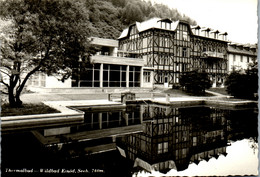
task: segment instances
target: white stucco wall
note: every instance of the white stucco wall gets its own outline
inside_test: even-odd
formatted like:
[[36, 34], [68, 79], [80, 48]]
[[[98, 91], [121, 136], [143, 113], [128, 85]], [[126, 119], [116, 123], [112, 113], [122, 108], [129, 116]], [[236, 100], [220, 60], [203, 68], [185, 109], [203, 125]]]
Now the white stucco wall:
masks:
[[46, 84], [45, 88], [71, 88], [71, 80], [70, 78], [66, 80], [63, 82], [59, 81], [56, 77], [52, 76], [46, 76]]
[[142, 80], [141, 87], [148, 88], [152, 88], [153, 86], [153, 84], [154, 72], [149, 70], [144, 70], [144, 72], [150, 72], [150, 82], [145, 82], [144, 77], [142, 77]]
[[248, 64], [253, 62], [253, 57], [249, 56], [249, 62], [246, 61], [248, 61], [248, 57], [244, 55], [242, 57], [242, 63], [241, 60], [241, 55], [239, 54], [235, 54], [235, 61], [234, 58], [234, 54], [229, 54], [228, 57], [228, 72], [231, 72], [234, 65], [236, 68], [237, 69], [247, 69], [248, 65]]

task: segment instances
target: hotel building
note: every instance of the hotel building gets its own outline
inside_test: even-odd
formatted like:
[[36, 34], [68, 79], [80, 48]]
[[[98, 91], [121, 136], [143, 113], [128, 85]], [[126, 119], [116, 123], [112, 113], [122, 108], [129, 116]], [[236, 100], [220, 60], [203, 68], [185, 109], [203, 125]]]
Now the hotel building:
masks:
[[231, 44], [227, 40], [227, 33], [212, 29], [198, 26], [191, 26], [187, 21], [173, 21], [169, 19], [153, 18], [143, 22], [137, 22], [131, 25], [123, 31], [117, 40], [100, 38], [94, 37], [90, 38], [91, 44], [99, 49], [95, 56], [91, 56], [90, 61], [86, 66], [80, 59], [73, 69], [72, 77], [64, 82], [59, 81], [56, 76], [47, 76], [44, 74], [37, 74], [32, 77], [28, 85], [30, 90], [38, 91], [42, 89], [52, 90], [58, 88], [90, 88], [103, 90], [107, 88], [118, 88], [122, 89], [129, 88], [151, 88], [158, 87], [171, 88], [173, 84], [178, 84], [180, 76], [182, 73], [194, 70], [202, 71], [206, 71], [209, 75], [214, 87], [221, 87], [231, 67], [238, 65], [246, 66], [236, 62], [241, 61], [247, 63], [253, 61], [256, 57], [256, 47], [243, 47]]

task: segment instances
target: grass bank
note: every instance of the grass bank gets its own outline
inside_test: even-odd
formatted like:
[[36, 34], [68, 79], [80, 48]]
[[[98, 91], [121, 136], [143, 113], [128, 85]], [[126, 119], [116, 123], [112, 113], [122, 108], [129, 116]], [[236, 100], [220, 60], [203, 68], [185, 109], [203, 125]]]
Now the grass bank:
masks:
[[30, 115], [37, 114], [57, 113], [59, 113], [59, 111], [55, 109], [45, 105], [42, 103], [38, 104], [23, 104], [23, 107], [19, 108], [13, 108], [6, 104], [1, 105], [1, 117], [10, 116]]
[[225, 87], [223, 88], [211, 88], [207, 90], [218, 93], [225, 95], [229, 95], [227, 92]]

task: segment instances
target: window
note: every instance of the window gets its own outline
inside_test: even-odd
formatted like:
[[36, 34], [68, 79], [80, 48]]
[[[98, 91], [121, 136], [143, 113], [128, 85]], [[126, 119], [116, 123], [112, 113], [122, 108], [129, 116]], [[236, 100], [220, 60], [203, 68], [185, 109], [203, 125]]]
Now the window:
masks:
[[162, 154], [163, 150], [162, 143], [159, 143], [158, 146], [158, 154]]
[[177, 39], [180, 39], [180, 33], [178, 29], [177, 32]]
[[247, 56], [247, 63], [249, 63], [249, 56]]
[[184, 31], [183, 34], [183, 40], [187, 41], [188, 39], [188, 35], [186, 31]]
[[182, 57], [187, 57], [187, 48], [183, 47], [182, 50]]
[[170, 61], [169, 63], [169, 59], [166, 55], [165, 60], [165, 65], [169, 65]]
[[159, 46], [162, 47], [164, 46], [164, 40], [165, 38], [164, 37], [160, 37], [159, 40]]
[[176, 66], [176, 71], [179, 71], [179, 63], [177, 63]]
[[235, 62], [236, 61], [235, 54], [233, 56], [233, 61]]
[[168, 142], [162, 142], [164, 143], [159, 143], [158, 146], [158, 154], [160, 154], [168, 152]]
[[[159, 124], [158, 127], [158, 135], [167, 134], [168, 134], [169, 128], [169, 124], [167, 123], [161, 123], [163, 124]], [[164, 110], [163, 112], [165, 112]]]
[[165, 40], [164, 43], [164, 47], [169, 47], [169, 38], [166, 37], [164, 40]]
[[240, 59], [240, 61], [243, 62], [243, 56], [241, 54]]
[[197, 144], [197, 137], [193, 137], [193, 146], [196, 146]]
[[148, 40], [149, 39], [145, 38], [143, 40], [143, 48], [147, 48], [148, 44]]
[[149, 83], [150, 83], [150, 78], [151, 72], [144, 72], [144, 82]]
[[163, 83], [163, 75], [162, 77], [163, 74], [162, 73], [158, 73], [157, 79], [158, 77], [158, 83]]
[[159, 65], [164, 65], [164, 58], [162, 56], [158, 59], [159, 61]]

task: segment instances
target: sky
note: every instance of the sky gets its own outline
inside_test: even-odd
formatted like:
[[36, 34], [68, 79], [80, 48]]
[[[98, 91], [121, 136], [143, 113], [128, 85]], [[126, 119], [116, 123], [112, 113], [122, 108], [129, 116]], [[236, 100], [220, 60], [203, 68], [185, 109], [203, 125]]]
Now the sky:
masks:
[[[231, 142], [232, 145], [226, 147], [227, 156], [220, 155], [217, 161], [214, 157], [209, 159], [207, 163], [204, 159], [197, 165], [194, 163], [189, 164], [188, 168], [182, 171], [177, 171], [174, 169], [170, 170], [165, 176], [227, 176], [229, 175], [238, 176], [252, 175], [257, 176], [258, 172], [258, 149], [254, 150], [250, 147], [253, 143], [247, 139], [243, 139], [245, 140], [240, 140], [235, 142]], [[161, 176], [162, 174], [157, 171], [152, 171], [152, 174], [143, 172], [139, 172], [141, 176], [145, 177], [152, 176]]]
[[252, 44], [257, 43], [258, 22], [257, 13], [257, 0], [149, 0], [153, 3], [155, 2], [160, 4], [164, 4], [171, 8], [176, 9], [181, 13], [186, 15], [196, 21], [199, 26], [203, 27], [207, 27], [218, 30], [222, 32], [228, 32], [228, 40], [239, 43], [250, 43]]

